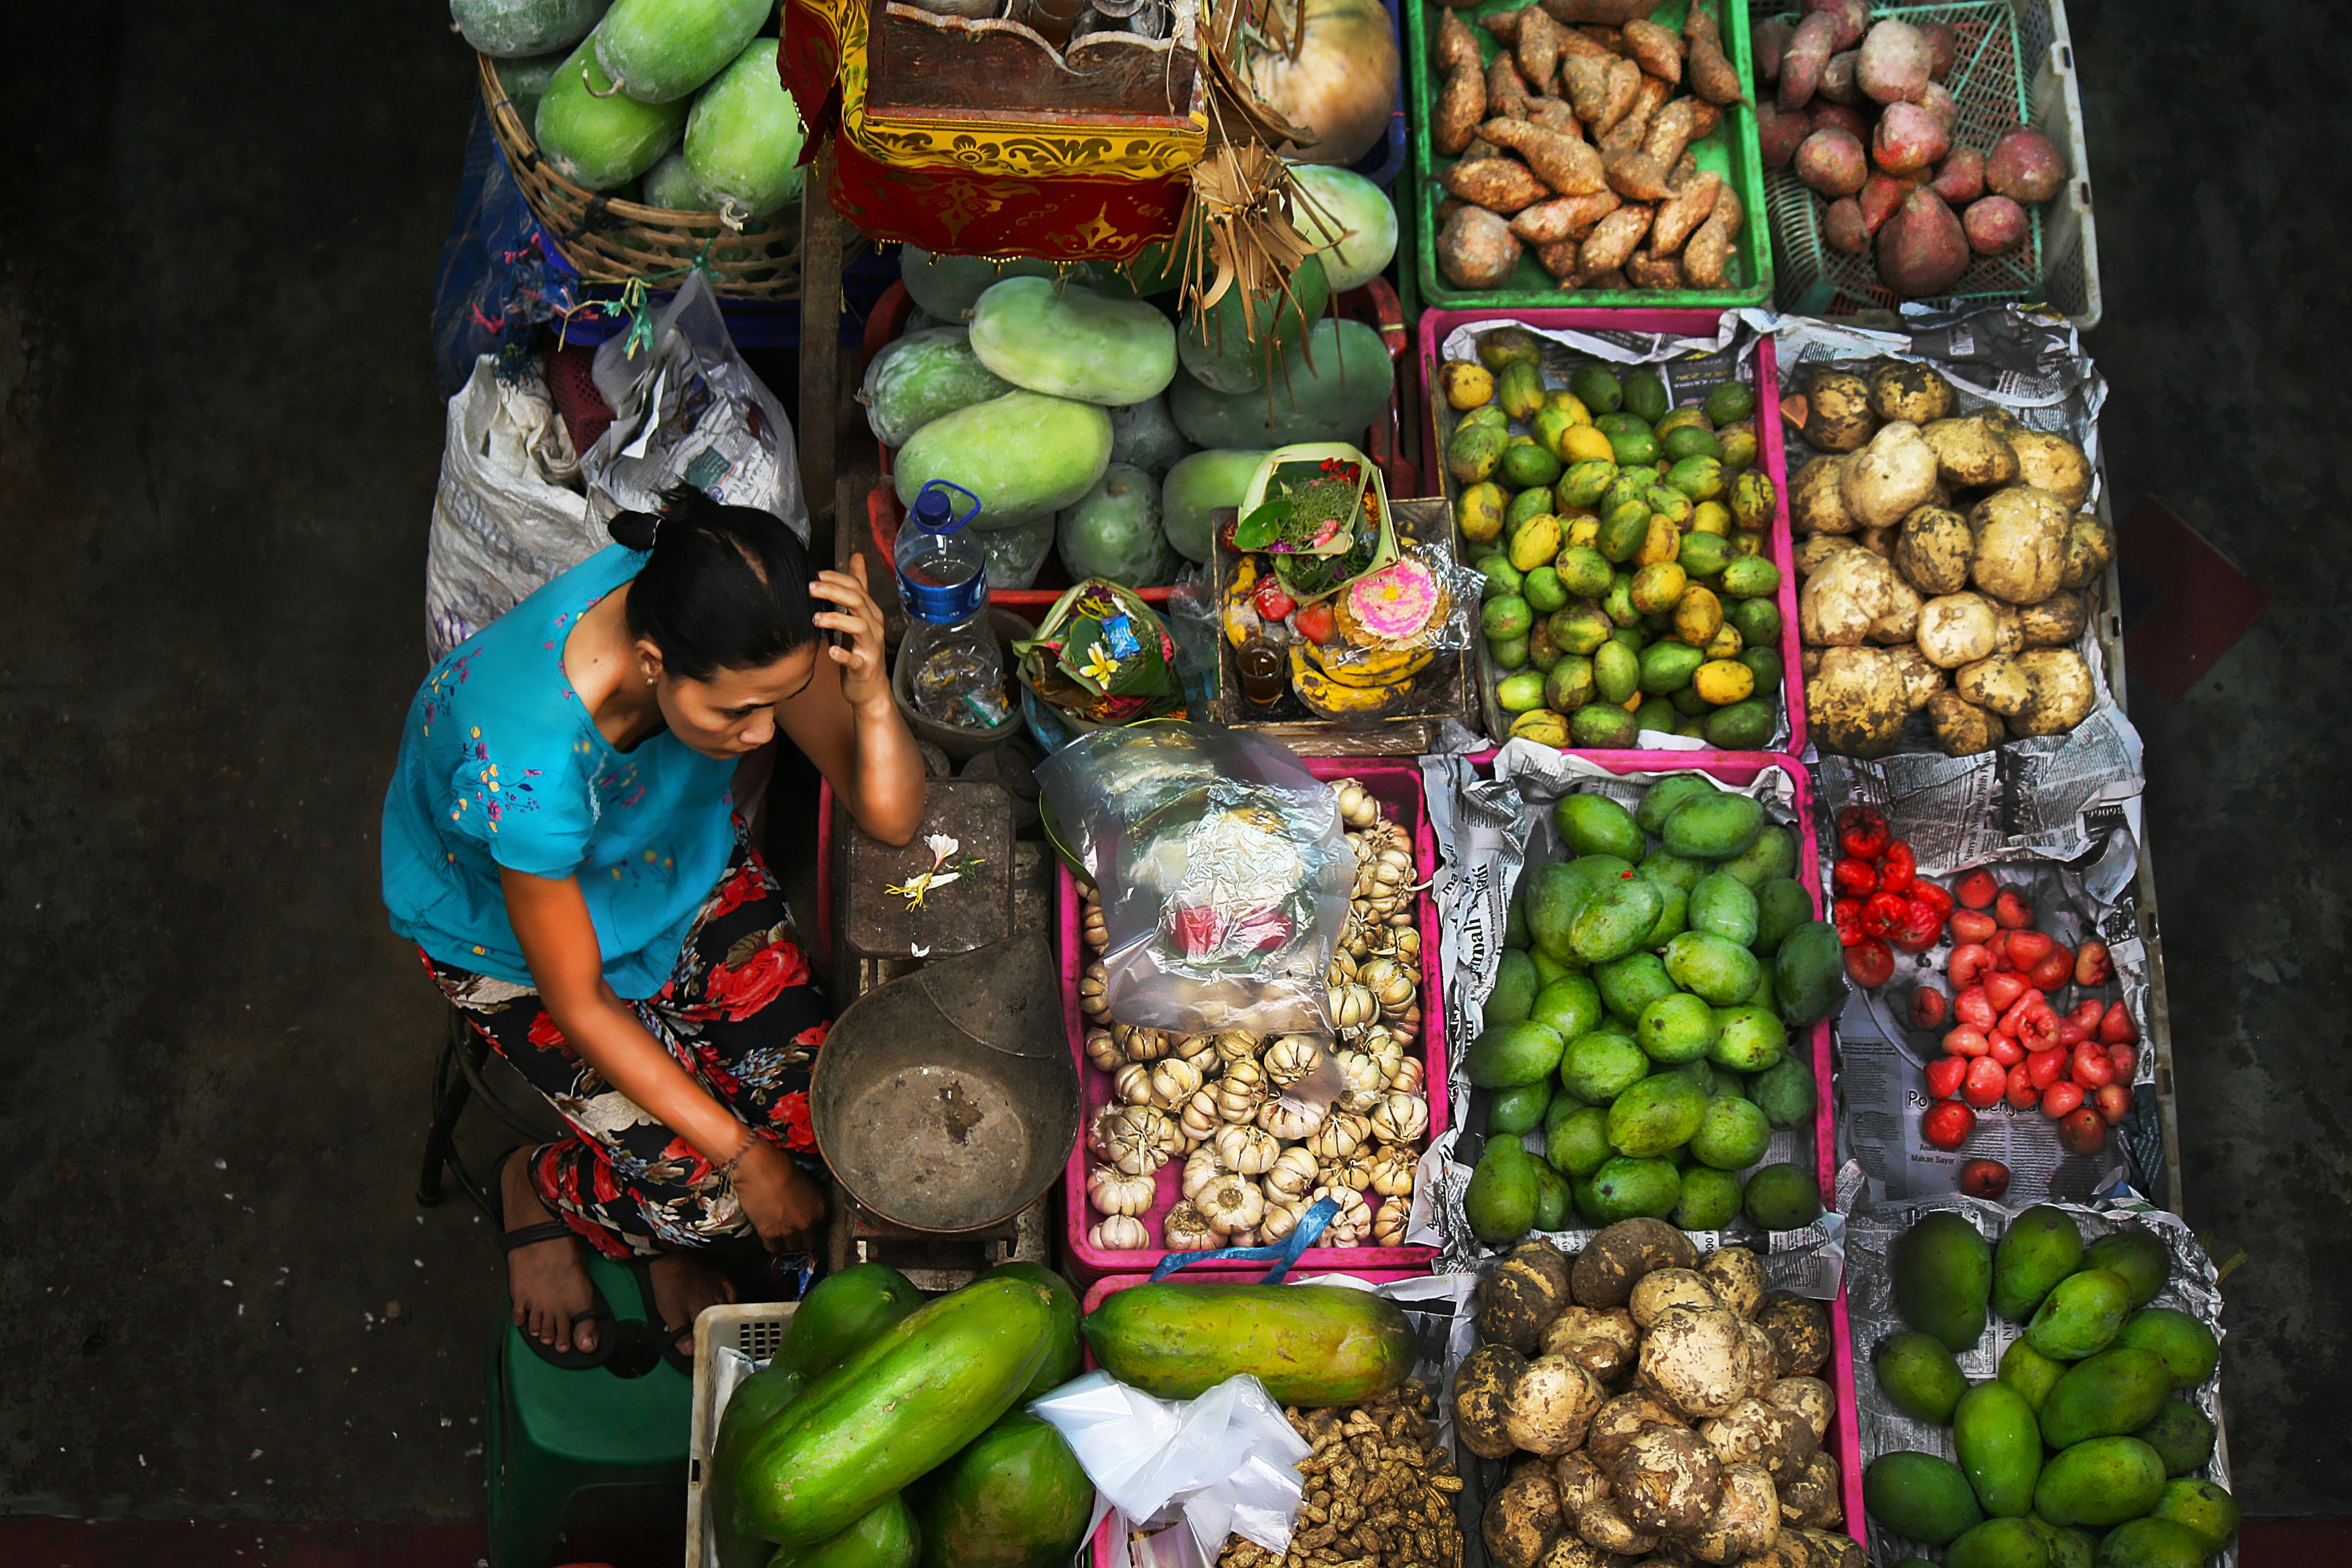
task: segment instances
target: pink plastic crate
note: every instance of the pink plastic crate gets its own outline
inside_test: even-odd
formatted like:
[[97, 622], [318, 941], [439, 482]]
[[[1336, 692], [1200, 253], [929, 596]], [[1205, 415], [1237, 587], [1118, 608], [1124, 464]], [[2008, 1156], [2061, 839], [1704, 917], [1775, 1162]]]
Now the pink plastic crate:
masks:
[[[1301, 760], [1321, 780], [1355, 776], [1412, 836], [1417, 879], [1425, 882], [1436, 868], [1436, 855], [1417, 763], [1392, 759], [1308, 757]], [[1060, 878], [1061, 936], [1066, 1026], [1081, 1082], [1083, 1126], [1111, 1100], [1111, 1079], [1090, 1062], [1084, 1051], [1085, 1021], [1076, 1003], [1078, 978], [1086, 962], [1077, 884], [1066, 866]], [[1081, 1282], [1123, 1274], [1148, 1275], [1168, 1254], [1164, 1248], [1116, 1251], [1093, 1248], [1086, 1239], [1093, 1219], [1085, 1191], [1088, 1157], [1082, 1139], [1069, 1157], [1064, 1188], [1069, 1267]], [[1418, 897], [1418, 924], [1423, 936], [1422, 977], [1424, 1092], [1428, 1097], [1432, 1139], [1447, 1125], [1446, 1049], [1437, 960], [1439, 930], [1434, 903], [1425, 890]], [[1297, 1274], [1395, 1269], [1409, 1275], [1426, 1273], [1436, 1250], [1427, 1246], [1384, 1247], [1307, 1247], [1291, 1271]], [[1153, 1231], [1181, 1199], [1181, 1162], [1172, 1161], [1160, 1172], [1157, 1200], [1143, 1222]], [[1225, 1277], [1252, 1266], [1225, 1263]]]
[[[1560, 310], [1516, 311], [1423, 311], [1419, 327], [1430, 482], [1434, 492], [1446, 495], [1443, 435], [1437, 425], [1436, 370], [1442, 343], [1454, 329], [1465, 324], [1508, 321], [1542, 329], [1671, 333], [1702, 337], [1717, 330], [1720, 313], [1706, 310]], [[1784, 661], [1782, 693], [1790, 731], [1780, 750], [1801, 755], [1806, 741], [1796, 579], [1788, 496], [1786, 447], [1779, 413], [1780, 395], [1775, 345], [1768, 337], [1758, 347], [1756, 358], [1758, 463], [1773, 480], [1777, 493], [1774, 521], [1768, 534], [1769, 555], [1782, 574], [1777, 599], [1783, 624], [1779, 646]], [[1482, 682], [1492, 685], [1483, 651], [1480, 659]]]

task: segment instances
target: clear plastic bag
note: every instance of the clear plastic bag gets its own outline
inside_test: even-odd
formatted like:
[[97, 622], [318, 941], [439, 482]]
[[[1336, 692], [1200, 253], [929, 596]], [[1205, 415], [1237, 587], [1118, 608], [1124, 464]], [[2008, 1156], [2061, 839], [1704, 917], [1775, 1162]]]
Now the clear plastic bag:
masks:
[[1039, 785], [1060, 829], [1101, 889], [1108, 942], [1104, 959], [1110, 1016], [1121, 1023], [1184, 1032], [1331, 1033], [1326, 1002], [1326, 970], [1346, 920], [1355, 868], [1331, 788], [1313, 776], [1288, 748], [1265, 737], [1184, 723], [1159, 723], [1083, 734], [1038, 768]]

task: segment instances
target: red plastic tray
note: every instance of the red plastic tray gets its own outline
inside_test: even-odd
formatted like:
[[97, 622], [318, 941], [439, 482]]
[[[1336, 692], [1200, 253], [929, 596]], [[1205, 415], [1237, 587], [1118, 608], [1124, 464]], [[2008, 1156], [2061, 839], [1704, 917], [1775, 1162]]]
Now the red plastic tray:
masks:
[[[1301, 760], [1318, 778], [1356, 777], [1413, 837], [1416, 878], [1425, 882], [1436, 867], [1434, 838], [1428, 821], [1418, 764], [1395, 759], [1309, 757]], [[1063, 981], [1066, 1032], [1081, 1079], [1083, 1127], [1111, 1100], [1111, 1079], [1094, 1066], [1084, 1052], [1085, 1020], [1076, 1001], [1079, 974], [1086, 962], [1078, 888], [1066, 866], [1060, 869]], [[1083, 1282], [1119, 1274], [1148, 1274], [1169, 1254], [1164, 1247], [1116, 1251], [1093, 1248], [1086, 1239], [1094, 1219], [1085, 1192], [1088, 1156], [1082, 1139], [1069, 1155], [1064, 1185], [1067, 1252], [1071, 1271]], [[1422, 933], [1423, 1058], [1432, 1139], [1447, 1125], [1446, 1047], [1437, 956], [1440, 935], [1434, 903], [1425, 890], [1418, 896], [1418, 924]], [[1292, 1274], [1398, 1269], [1408, 1275], [1426, 1273], [1437, 1249], [1427, 1246], [1310, 1247], [1302, 1251]], [[1152, 1230], [1181, 1198], [1181, 1162], [1172, 1160], [1160, 1173], [1158, 1198], [1143, 1222]], [[1265, 1266], [1227, 1263], [1202, 1265], [1186, 1272], [1223, 1277]]]
[[[1447, 494], [1441, 465], [1444, 447], [1436, 416], [1435, 371], [1442, 343], [1454, 328], [1469, 323], [1508, 321], [1542, 329], [1671, 333], [1703, 337], [1716, 331], [1721, 313], [1708, 310], [1559, 310], [1509, 312], [1487, 310], [1427, 310], [1419, 324], [1423, 442], [1433, 490]], [[1789, 508], [1785, 442], [1779, 415], [1780, 395], [1775, 345], [1768, 336], [1759, 345], [1756, 357], [1758, 462], [1773, 480], [1778, 493], [1773, 523], [1767, 534], [1769, 557], [1782, 573], [1778, 600], [1783, 623], [1780, 646], [1784, 663], [1782, 691], [1790, 731], [1780, 750], [1801, 755], [1807, 742], [1796, 578]], [[1490, 689], [1493, 675], [1482, 648], [1480, 658], [1481, 681]]]
[[[1380, 468], [1392, 501], [1421, 495], [1420, 474], [1402, 451], [1403, 396], [1409, 379], [1411, 338], [1394, 287], [1384, 278], [1378, 277], [1335, 298], [1336, 309], [1378, 329], [1399, 376], [1386, 414], [1367, 431], [1365, 451]], [[904, 510], [891, 479], [893, 451], [879, 445], [881, 480], [867, 497], [868, 523], [876, 549], [883, 561], [891, 560]], [[914, 306], [902, 283], [893, 283], [867, 319], [860, 369], [902, 331]], [[1037, 585], [1025, 589], [991, 589], [990, 602], [1010, 608], [1036, 611], [1052, 606], [1071, 584], [1056, 555], [1049, 552]], [[1162, 584], [1138, 590], [1144, 601], [1157, 605], [1167, 603], [1171, 588]]]

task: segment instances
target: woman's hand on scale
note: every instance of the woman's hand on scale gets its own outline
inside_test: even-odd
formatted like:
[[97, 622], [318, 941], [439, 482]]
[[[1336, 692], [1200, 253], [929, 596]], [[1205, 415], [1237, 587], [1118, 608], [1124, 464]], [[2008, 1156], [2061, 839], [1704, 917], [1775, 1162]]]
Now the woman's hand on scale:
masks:
[[789, 1157], [765, 1140], [755, 1139], [739, 1160], [731, 1182], [741, 1210], [771, 1251], [815, 1250], [826, 1215], [826, 1201], [821, 1189]]
[[829, 641], [825, 653], [839, 667], [842, 695], [853, 707], [890, 706], [893, 701], [885, 658], [884, 617], [866, 587], [867, 563], [862, 553], [852, 556], [851, 571], [825, 570], [811, 582], [810, 594], [838, 607], [814, 615], [813, 622], [819, 628], [842, 635], [845, 642]]

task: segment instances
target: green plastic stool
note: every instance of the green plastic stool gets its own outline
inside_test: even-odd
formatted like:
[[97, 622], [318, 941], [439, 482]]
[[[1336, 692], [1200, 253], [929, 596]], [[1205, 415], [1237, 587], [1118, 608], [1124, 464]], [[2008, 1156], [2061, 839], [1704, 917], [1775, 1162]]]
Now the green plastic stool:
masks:
[[[517, 1327], [508, 1322], [486, 1352], [488, 1510], [491, 1568], [546, 1568], [553, 1562], [567, 1506], [575, 1494], [589, 1488], [626, 1485], [686, 1486], [693, 1379], [663, 1361], [644, 1377], [622, 1378], [603, 1366], [581, 1370], [557, 1369], [536, 1354]], [[620, 1321], [646, 1321], [636, 1281], [627, 1267], [593, 1256], [587, 1264], [593, 1279]]]

